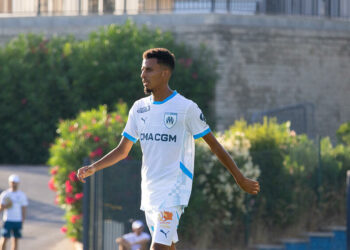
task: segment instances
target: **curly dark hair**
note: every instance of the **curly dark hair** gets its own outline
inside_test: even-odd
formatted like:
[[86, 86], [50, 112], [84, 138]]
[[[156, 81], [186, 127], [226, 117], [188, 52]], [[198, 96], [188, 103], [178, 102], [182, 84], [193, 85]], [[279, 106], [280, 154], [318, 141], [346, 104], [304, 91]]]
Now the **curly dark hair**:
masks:
[[146, 50], [143, 54], [143, 59], [145, 59], [156, 58], [158, 63], [169, 67], [172, 71], [175, 69], [175, 55], [167, 49], [163, 48], [151, 48], [153, 49]]

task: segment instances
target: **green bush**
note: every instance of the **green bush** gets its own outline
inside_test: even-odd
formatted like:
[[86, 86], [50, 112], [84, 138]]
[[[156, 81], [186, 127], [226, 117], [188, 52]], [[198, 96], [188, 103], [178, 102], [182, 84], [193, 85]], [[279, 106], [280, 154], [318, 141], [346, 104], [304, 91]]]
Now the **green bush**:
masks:
[[[244, 121], [238, 121], [229, 129], [223, 133], [216, 134], [217, 138], [234, 159], [245, 176], [260, 180], [261, 192], [258, 196], [250, 196], [241, 191], [227, 171], [209, 149], [203, 140], [196, 141], [195, 175], [191, 200], [181, 220], [179, 233], [184, 242], [201, 249], [220, 246], [227, 247], [233, 243], [243, 245], [243, 238], [249, 236], [249, 229], [253, 238], [260, 228], [287, 228], [302, 219], [304, 214], [314, 214], [313, 220], [345, 213], [342, 205], [345, 201], [345, 172], [350, 169], [350, 147], [343, 145], [333, 147], [328, 138], [324, 138], [321, 142], [320, 163], [318, 156], [318, 146], [304, 135], [297, 135], [289, 129], [289, 123], [279, 124], [273, 119], [265, 119], [263, 123], [249, 125]], [[80, 113], [75, 120], [62, 120], [57, 130], [59, 136], [51, 147], [49, 161], [52, 177], [49, 183], [50, 188], [57, 192], [56, 202], [66, 210], [66, 224], [62, 229], [72, 240], [82, 240], [81, 212], [82, 184], [75, 179], [75, 172], [81, 165], [82, 159], [88, 156], [93, 160], [103, 155], [115, 147], [121, 138], [121, 133], [125, 125], [128, 112], [125, 104], [117, 104], [116, 112], [108, 112], [106, 106]], [[139, 144], [133, 148], [130, 158], [142, 159]], [[223, 240], [220, 244], [214, 241], [217, 237]]]
[[261, 173], [259, 179], [260, 184], [262, 188], [260, 193], [257, 197], [257, 202], [256, 207], [258, 210], [259, 217], [268, 225], [284, 224], [288, 222], [288, 217], [280, 211], [288, 211], [292, 202], [292, 192], [290, 191], [292, 187], [292, 181], [288, 172], [284, 165], [284, 156], [287, 154], [288, 146], [291, 141], [291, 135], [289, 127], [290, 123], [278, 124], [275, 119], [269, 119], [265, 118], [262, 124], [257, 123], [255, 124], [249, 125], [244, 121], [237, 121], [230, 129], [231, 132], [240, 131], [244, 133], [251, 143], [250, 153], [254, 164], [259, 166]]
[[[218, 244], [227, 247], [234, 241], [237, 243], [244, 234], [245, 223], [244, 219], [254, 203], [254, 197], [246, 195], [238, 186], [231, 175], [214, 154], [210, 150], [206, 143], [201, 139], [196, 142], [195, 174], [194, 179], [193, 189], [189, 205], [181, 220], [180, 232], [182, 237], [188, 242], [206, 244], [210, 247], [216, 247], [218, 243], [213, 240], [218, 237], [224, 242]], [[249, 151], [251, 146], [250, 142], [242, 132], [229, 130], [215, 135], [219, 141], [233, 158], [239, 167], [242, 173], [248, 178], [257, 179], [260, 173], [259, 167], [253, 164]], [[196, 245], [196, 248], [204, 248], [204, 245]], [[207, 226], [210, 225], [210, 230]]]
[[55, 136], [55, 128], [59, 119], [71, 119], [80, 111], [98, 107], [102, 103], [112, 107], [118, 100], [122, 99], [130, 106], [137, 99], [144, 96], [142, 84], [140, 80], [140, 69], [142, 61], [142, 52], [152, 47], [165, 47], [174, 52], [177, 58], [177, 67], [169, 84], [172, 88], [197, 102], [210, 119], [209, 105], [214, 96], [215, 62], [211, 58], [210, 52], [201, 46], [197, 50], [176, 42], [171, 33], [158, 30], [151, 30], [145, 27], [139, 28], [129, 21], [122, 25], [111, 25], [91, 34], [87, 40], [79, 41], [72, 37], [53, 37], [49, 39], [39, 35], [22, 35], [13, 40], [0, 50], [0, 86], [2, 90], [0, 94], [0, 118], [3, 122], [0, 128], [0, 138], [4, 149], [0, 153], [1, 163], [24, 163], [31, 164], [44, 163], [48, 158], [48, 149]]
[[336, 134], [339, 141], [339, 142], [347, 145], [350, 146], [350, 122], [349, 122], [342, 124], [337, 131], [337, 133]]

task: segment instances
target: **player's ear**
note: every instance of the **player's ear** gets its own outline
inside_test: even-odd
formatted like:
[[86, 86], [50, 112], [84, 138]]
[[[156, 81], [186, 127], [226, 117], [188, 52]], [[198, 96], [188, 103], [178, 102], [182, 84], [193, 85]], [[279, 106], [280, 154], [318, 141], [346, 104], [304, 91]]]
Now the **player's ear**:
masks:
[[170, 71], [169, 69], [164, 69], [162, 72], [162, 77], [169, 77]]

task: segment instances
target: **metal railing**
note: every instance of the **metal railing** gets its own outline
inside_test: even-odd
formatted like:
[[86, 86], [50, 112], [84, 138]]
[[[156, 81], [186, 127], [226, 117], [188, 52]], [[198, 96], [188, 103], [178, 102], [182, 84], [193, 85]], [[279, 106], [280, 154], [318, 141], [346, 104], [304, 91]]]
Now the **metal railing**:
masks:
[[49, 15], [65, 15], [114, 14], [131, 14], [154, 13], [220, 13], [243, 14], [253, 15], [257, 14], [278, 15], [288, 15], [317, 16], [335, 18], [350, 18], [350, 0], [0, 0], [0, 16], [26, 16]]

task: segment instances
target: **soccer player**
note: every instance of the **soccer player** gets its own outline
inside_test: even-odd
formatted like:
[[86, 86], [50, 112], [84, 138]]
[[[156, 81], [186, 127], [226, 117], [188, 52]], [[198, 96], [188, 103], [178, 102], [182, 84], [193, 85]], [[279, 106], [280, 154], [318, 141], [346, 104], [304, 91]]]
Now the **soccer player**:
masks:
[[77, 175], [80, 181], [84, 182], [85, 178], [104, 168], [115, 164], [121, 160], [126, 158], [134, 143], [139, 139], [143, 154], [141, 175], [142, 179], [141, 187], [142, 191], [141, 208], [145, 213], [147, 224], [152, 235], [151, 250], [175, 250], [175, 244], [178, 240], [177, 229], [181, 215], [188, 204], [191, 192], [194, 167], [194, 139], [203, 138], [222, 163], [232, 175], [236, 182], [242, 189], [250, 194], [258, 194], [260, 187], [258, 182], [247, 178], [241, 173], [234, 161], [217, 140], [207, 124], [203, 114], [196, 104], [170, 88], [168, 84], [175, 66], [175, 57], [169, 50], [162, 48], [155, 48], [144, 51], [141, 69], [141, 77], [145, 93], [150, 95], [135, 102], [130, 110], [126, 126], [122, 134], [123, 136], [118, 146], [98, 161], [89, 166], [85, 166], [79, 169]]

